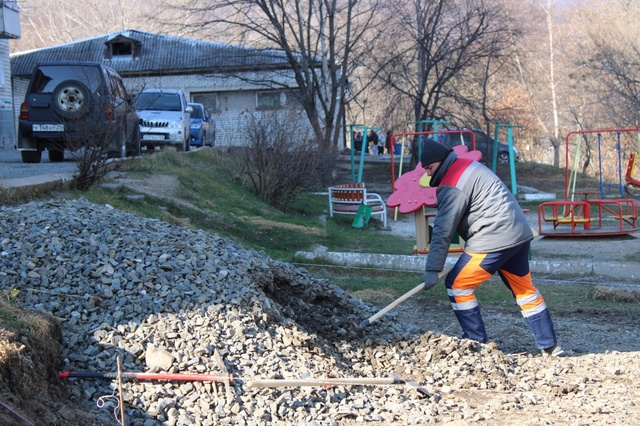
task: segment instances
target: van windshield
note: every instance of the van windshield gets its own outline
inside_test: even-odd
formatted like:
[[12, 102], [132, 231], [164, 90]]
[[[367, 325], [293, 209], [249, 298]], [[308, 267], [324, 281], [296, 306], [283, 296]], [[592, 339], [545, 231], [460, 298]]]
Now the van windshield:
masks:
[[143, 92], [138, 95], [133, 108], [139, 111], [148, 110], [175, 111], [181, 111], [182, 107], [179, 95], [173, 93]]

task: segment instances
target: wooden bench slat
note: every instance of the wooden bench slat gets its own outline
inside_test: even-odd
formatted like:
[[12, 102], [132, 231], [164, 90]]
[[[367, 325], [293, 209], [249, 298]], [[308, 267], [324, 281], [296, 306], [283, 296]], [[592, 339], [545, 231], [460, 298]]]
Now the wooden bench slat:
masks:
[[379, 216], [383, 221], [385, 227], [387, 226], [386, 211], [386, 205], [378, 193], [367, 193], [364, 183], [354, 183], [337, 185], [329, 188], [330, 218], [334, 213], [339, 214], [356, 214], [360, 205], [365, 204], [372, 207], [372, 216]]

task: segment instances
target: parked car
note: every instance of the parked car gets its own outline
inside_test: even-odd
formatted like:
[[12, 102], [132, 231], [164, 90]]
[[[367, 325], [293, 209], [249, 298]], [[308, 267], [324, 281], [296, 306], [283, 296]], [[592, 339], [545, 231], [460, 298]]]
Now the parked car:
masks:
[[134, 103], [134, 107], [140, 118], [140, 130], [141, 144], [145, 145], [149, 150], [154, 150], [156, 146], [174, 145], [178, 150], [186, 151], [190, 149], [191, 136], [190, 131], [190, 113], [194, 110], [188, 105], [183, 91], [170, 89], [146, 89], [139, 93]]
[[77, 149], [90, 144], [103, 143], [107, 155], [114, 157], [123, 157], [127, 155], [140, 155], [138, 117], [131, 104], [131, 100], [122, 82], [121, 78], [116, 71], [97, 62], [75, 62], [50, 62], [38, 64], [33, 71], [24, 101], [21, 105], [18, 126], [18, 146], [24, 163], [40, 163], [43, 150], [47, 149], [50, 161], [55, 162], [63, 161], [65, 149]]
[[209, 146], [213, 147], [215, 143], [215, 139], [216, 129], [215, 124], [211, 115], [204, 105], [200, 103], [190, 103], [188, 104], [193, 110], [190, 116], [190, 125], [191, 145], [198, 146]]
[[[471, 148], [472, 144], [472, 136], [470, 130], [475, 136], [475, 140], [476, 150], [482, 151], [482, 162], [491, 163], [492, 157], [494, 140], [487, 133], [482, 130], [476, 129], [459, 128], [457, 129], [443, 129], [448, 133], [436, 134], [438, 140], [446, 146], [451, 147], [457, 145], [465, 145]], [[498, 142], [497, 162], [501, 164], [505, 164], [509, 162], [509, 148], [508, 144], [502, 142]], [[520, 161], [519, 151], [513, 147], [514, 161]]]

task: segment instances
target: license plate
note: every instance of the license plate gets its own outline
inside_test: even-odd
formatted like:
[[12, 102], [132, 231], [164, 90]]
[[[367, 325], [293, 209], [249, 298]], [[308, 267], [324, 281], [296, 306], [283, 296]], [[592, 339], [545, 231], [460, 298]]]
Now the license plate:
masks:
[[144, 135], [143, 136], [143, 140], [163, 140], [165, 139], [163, 135], [156, 135], [146, 134]]
[[33, 124], [32, 130], [34, 131], [49, 132], [60, 132], [64, 131], [64, 124]]

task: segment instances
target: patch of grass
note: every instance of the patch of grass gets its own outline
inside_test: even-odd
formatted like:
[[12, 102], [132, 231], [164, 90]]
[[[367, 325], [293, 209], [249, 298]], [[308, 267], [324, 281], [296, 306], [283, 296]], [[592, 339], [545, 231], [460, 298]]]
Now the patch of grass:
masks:
[[60, 182], [54, 182], [44, 185], [26, 187], [12, 188], [3, 186], [0, 180], [0, 205], [15, 205], [25, 203], [36, 199], [40, 199], [49, 196], [54, 192], [64, 188], [66, 183]]
[[[557, 283], [536, 282], [534, 276], [534, 282], [552, 313], [598, 313], [604, 311], [627, 316], [640, 314], [640, 303], [631, 301], [639, 297], [640, 293], [615, 290], [593, 290], [599, 288], [587, 284], [579, 283]], [[316, 264], [314, 265], [306, 264], [306, 268], [317, 276], [330, 280], [348, 292], [371, 291], [389, 295], [392, 300], [396, 299], [420, 284], [422, 277], [421, 272], [382, 271], [374, 267], [368, 268], [364, 267], [358, 268]], [[512, 294], [496, 274], [478, 287], [475, 293], [481, 306], [518, 312], [519, 309]], [[418, 293], [413, 297], [426, 299], [443, 304], [448, 304], [449, 300], [446, 293], [443, 280], [433, 289]]]
[[397, 254], [410, 254], [414, 240], [391, 235], [382, 235], [376, 231], [382, 225], [373, 218], [366, 229], [352, 229], [353, 216], [328, 218], [328, 202], [326, 193], [305, 193], [300, 195], [286, 214], [271, 206], [243, 187], [242, 177], [237, 174], [233, 156], [211, 150], [203, 150], [186, 155], [168, 150], [156, 155], [122, 163], [118, 170], [127, 173], [128, 177], [147, 178], [162, 175], [176, 176], [179, 185], [178, 192], [183, 202], [146, 195], [143, 199], [134, 201], [127, 198], [125, 192], [115, 192], [97, 185], [89, 191], [74, 194], [100, 204], [109, 204], [120, 209], [131, 211], [143, 217], [156, 218], [177, 224], [189, 223], [193, 227], [233, 239], [248, 247], [264, 251], [274, 258], [285, 261], [291, 261], [296, 251], [310, 251], [321, 245], [332, 251], [340, 251]]

